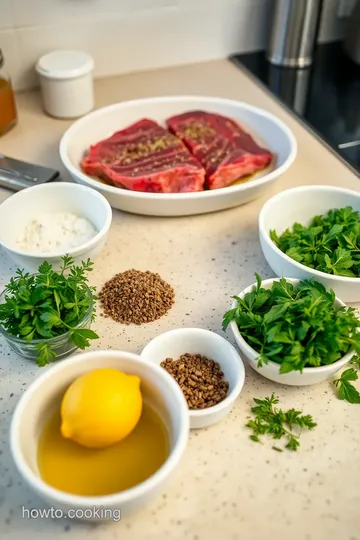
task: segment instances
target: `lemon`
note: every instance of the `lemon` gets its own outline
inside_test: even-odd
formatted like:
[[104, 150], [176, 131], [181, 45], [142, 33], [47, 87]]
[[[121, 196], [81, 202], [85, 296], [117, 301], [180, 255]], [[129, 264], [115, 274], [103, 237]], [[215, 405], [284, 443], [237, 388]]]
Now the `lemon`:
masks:
[[61, 404], [61, 432], [64, 438], [69, 438], [86, 447], [93, 448], [102, 448], [120, 441], [129, 435], [136, 426], [140, 418], [142, 410], [142, 396], [140, 390], [140, 377], [126, 374], [118, 370], [108, 368], [94, 370], [79, 377], [68, 387]]

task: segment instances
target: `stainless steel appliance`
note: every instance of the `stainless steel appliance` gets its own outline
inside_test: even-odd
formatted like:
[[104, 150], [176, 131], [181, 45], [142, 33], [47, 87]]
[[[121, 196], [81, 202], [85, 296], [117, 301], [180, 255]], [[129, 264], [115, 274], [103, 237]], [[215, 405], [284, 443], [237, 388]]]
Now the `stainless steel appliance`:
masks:
[[267, 51], [267, 57], [270, 62], [277, 65], [302, 68], [308, 66], [312, 63], [314, 46], [315, 45], [321, 12], [322, 0], [274, 0], [273, 11], [273, 18], [269, 43]]
[[244, 69], [266, 88], [329, 146], [356, 174], [360, 175], [360, 66], [348, 58], [343, 49], [343, 41], [317, 45], [313, 63], [309, 68], [297, 69], [277, 66], [270, 63], [267, 59], [264, 51], [236, 55], [231, 58], [233, 62]]

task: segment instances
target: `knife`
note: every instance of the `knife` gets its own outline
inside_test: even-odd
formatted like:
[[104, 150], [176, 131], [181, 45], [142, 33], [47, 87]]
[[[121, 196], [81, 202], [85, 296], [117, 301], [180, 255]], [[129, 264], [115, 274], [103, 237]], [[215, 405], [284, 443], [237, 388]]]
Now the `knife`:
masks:
[[59, 178], [60, 174], [58, 171], [50, 168], [25, 162], [12, 158], [0, 154], [0, 186], [16, 191], [55, 180]]

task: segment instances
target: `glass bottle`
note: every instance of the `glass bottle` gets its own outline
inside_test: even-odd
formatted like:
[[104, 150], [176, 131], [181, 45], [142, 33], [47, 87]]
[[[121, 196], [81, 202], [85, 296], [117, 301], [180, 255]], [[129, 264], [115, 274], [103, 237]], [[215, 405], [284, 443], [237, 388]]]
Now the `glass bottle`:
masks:
[[7, 74], [4, 68], [4, 57], [2, 52], [0, 48], [0, 136], [12, 128], [16, 124], [17, 120], [17, 113], [16, 109], [15, 98], [10, 78]]

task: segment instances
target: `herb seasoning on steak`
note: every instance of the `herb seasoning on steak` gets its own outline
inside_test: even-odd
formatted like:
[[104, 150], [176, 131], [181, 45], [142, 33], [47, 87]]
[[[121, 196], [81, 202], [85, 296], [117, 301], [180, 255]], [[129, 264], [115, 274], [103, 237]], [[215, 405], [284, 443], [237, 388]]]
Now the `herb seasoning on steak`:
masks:
[[237, 180], [267, 167], [271, 162], [273, 157], [270, 151], [257, 145], [253, 138], [231, 119], [218, 114], [199, 111], [193, 111], [171, 117], [166, 121], [170, 131], [182, 139], [190, 151], [206, 170], [206, 188], [214, 189], [228, 186]]
[[88, 154], [81, 163], [83, 169], [88, 175], [96, 176], [117, 187], [142, 192], [169, 193], [202, 191], [205, 178], [205, 171], [196, 158], [189, 151], [180, 139], [150, 119], [143, 119], [128, 127], [115, 133], [111, 137], [92, 146]]

